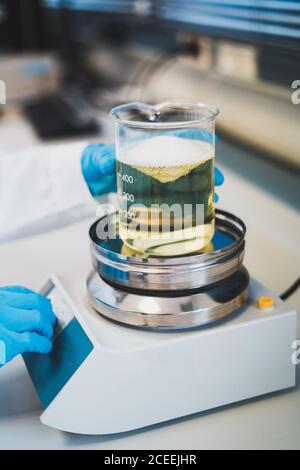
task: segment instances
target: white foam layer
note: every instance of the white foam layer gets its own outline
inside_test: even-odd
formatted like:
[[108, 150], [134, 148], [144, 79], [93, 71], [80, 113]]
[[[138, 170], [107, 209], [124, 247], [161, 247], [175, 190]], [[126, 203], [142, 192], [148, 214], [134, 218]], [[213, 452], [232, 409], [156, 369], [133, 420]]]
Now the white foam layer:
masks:
[[127, 146], [117, 155], [119, 161], [132, 166], [145, 167], [167, 167], [193, 164], [198, 162], [205, 161], [213, 157], [213, 149], [211, 145], [205, 142], [182, 138], [174, 136], [159, 136], [143, 140]]

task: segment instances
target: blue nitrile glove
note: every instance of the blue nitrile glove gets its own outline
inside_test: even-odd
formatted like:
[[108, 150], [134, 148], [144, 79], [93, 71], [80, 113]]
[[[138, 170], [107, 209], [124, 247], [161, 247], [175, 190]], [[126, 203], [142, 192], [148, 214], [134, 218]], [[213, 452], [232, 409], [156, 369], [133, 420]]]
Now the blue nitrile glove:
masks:
[[[171, 134], [177, 137], [190, 139], [193, 140], [199, 140], [210, 143], [212, 142], [212, 133], [206, 130], [196, 129], [184, 129], [184, 128], [179, 130], [170, 132]], [[214, 175], [215, 179], [215, 186], [221, 186], [224, 182], [224, 177], [221, 171], [215, 166], [215, 171]], [[219, 199], [217, 194], [213, 196], [216, 203]], [[215, 134], [214, 138], [215, 144], [218, 140], [218, 137]]]
[[[172, 131], [170, 131], [170, 135], [176, 136], [177, 137], [184, 138], [192, 140], [199, 140], [205, 142], [211, 143], [212, 141], [212, 136], [211, 132], [203, 129], [195, 129], [183, 128], [178, 130]], [[218, 140], [218, 138], [215, 134], [214, 138], [215, 144]]]
[[[215, 180], [214, 182], [215, 186], [221, 186], [224, 182], [224, 177], [221, 171], [216, 167], [215, 166], [214, 174]], [[215, 192], [214, 199], [216, 203], [218, 200], [219, 199], [217, 194]]]
[[0, 367], [7, 363], [17, 355], [26, 352], [48, 353], [52, 347], [52, 340], [56, 318], [53, 312], [50, 301], [44, 297], [26, 288], [18, 286], [0, 288]]
[[116, 192], [116, 179], [115, 156], [115, 146], [112, 144], [89, 144], [84, 151], [81, 160], [82, 172], [88, 186], [93, 196], [98, 196], [110, 192]]

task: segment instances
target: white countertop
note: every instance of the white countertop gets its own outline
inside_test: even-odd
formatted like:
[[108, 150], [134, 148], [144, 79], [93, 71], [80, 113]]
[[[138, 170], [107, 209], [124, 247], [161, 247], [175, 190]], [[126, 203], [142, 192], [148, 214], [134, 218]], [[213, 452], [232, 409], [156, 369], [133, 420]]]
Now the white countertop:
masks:
[[[137, 449], [141, 448], [148, 449], [272, 448], [277, 449], [300, 448], [300, 365], [297, 372], [298, 380], [295, 389], [182, 419], [138, 431], [112, 436], [82, 436], [66, 434], [44, 426], [39, 422], [40, 404], [22, 361], [20, 357], [0, 370], [0, 449]], [[299, 176], [274, 167], [269, 163], [254, 156], [252, 152], [239, 149], [221, 138], [218, 146], [219, 164], [225, 175], [226, 181], [223, 188], [219, 190], [220, 199], [219, 206], [242, 217], [248, 227], [246, 265], [252, 275], [276, 292], [281, 293], [299, 276], [300, 256]], [[87, 271], [90, 263], [89, 255], [88, 232], [91, 220], [85, 220], [70, 227], [0, 246], [0, 285], [23, 284], [35, 289], [39, 289], [52, 271], [67, 277]], [[1, 122], [0, 127], [1, 150], [5, 149], [5, 142], [11, 143], [12, 122]], [[33, 134], [28, 133], [31, 142], [27, 141], [21, 117], [15, 117], [18, 126], [12, 128], [23, 136], [19, 145], [26, 146], [36, 141]], [[300, 291], [287, 301], [294, 308], [300, 311]]]

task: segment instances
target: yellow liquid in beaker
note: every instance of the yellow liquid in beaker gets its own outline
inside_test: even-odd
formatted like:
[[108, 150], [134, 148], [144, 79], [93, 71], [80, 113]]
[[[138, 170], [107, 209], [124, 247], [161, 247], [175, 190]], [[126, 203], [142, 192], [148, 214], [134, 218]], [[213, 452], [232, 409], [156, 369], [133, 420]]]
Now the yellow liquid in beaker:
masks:
[[[212, 147], [207, 143], [185, 139], [181, 139], [171, 137], [156, 137], [130, 147], [124, 161], [117, 160], [119, 209], [119, 233], [125, 244], [138, 253], [157, 256], [176, 256], [198, 251], [208, 245], [214, 234], [214, 161]], [[161, 161], [170, 163], [166, 165], [157, 165], [160, 161], [157, 151], [161, 153]], [[137, 165], [136, 163], [145, 162], [145, 159], [155, 165]], [[187, 154], [177, 155], [185, 149]]]

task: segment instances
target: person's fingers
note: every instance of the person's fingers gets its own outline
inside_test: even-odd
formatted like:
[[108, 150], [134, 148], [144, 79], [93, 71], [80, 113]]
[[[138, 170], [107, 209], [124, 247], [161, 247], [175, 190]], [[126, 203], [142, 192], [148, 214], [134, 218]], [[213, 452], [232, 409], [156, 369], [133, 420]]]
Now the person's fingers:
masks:
[[[193, 140], [197, 140], [210, 143], [212, 142], [212, 134], [210, 131], [198, 129], [183, 129], [185, 128], [170, 132], [170, 135], [173, 135], [177, 137], [189, 139]], [[218, 140], [218, 138], [215, 134], [214, 138], [215, 144]]]
[[54, 314], [50, 300], [39, 294], [29, 290], [25, 288], [21, 288], [17, 291], [12, 289], [2, 288], [0, 290], [0, 305], [2, 304], [21, 309], [30, 310], [39, 310], [44, 315], [48, 318], [52, 325], [54, 326], [56, 322], [56, 318]]
[[93, 160], [95, 165], [97, 169], [102, 175], [107, 176], [115, 174], [115, 163], [116, 165], [115, 156], [115, 144], [106, 144], [108, 145], [97, 146], [93, 153]]
[[4, 365], [11, 360], [18, 354], [22, 351], [18, 340], [20, 334], [12, 332], [8, 330], [4, 327], [0, 325], [0, 366]]
[[47, 338], [36, 333], [29, 332], [19, 333], [8, 330], [2, 326], [0, 326], [0, 367], [5, 364], [12, 360], [16, 355], [22, 354], [26, 352], [34, 352], [41, 353], [45, 354], [51, 351], [52, 347], [52, 342]]
[[50, 352], [53, 346], [51, 341], [47, 338], [36, 333], [28, 332], [20, 333], [19, 332], [18, 337], [19, 353], [32, 352], [37, 353], [46, 354]]
[[4, 340], [4, 334], [3, 336], [4, 329], [2, 328], [0, 328], [0, 369], [5, 363], [6, 365], [7, 357], [6, 359], [7, 352], [6, 343]]
[[224, 177], [221, 171], [216, 167], [215, 168], [214, 176], [215, 178], [215, 186], [219, 186], [223, 184], [224, 182]]
[[49, 338], [53, 338], [53, 326], [50, 321], [48, 317], [40, 310], [32, 310], [20, 309], [8, 306], [0, 306], [0, 318], [1, 324], [11, 331], [20, 332], [29, 331], [38, 333]]
[[115, 174], [115, 167], [116, 163], [115, 156], [115, 144], [89, 144], [85, 149], [82, 156], [82, 168], [84, 176], [87, 182], [95, 182], [102, 176], [110, 176]]
[[[219, 186], [223, 184], [224, 180], [224, 177], [221, 171], [216, 167], [215, 168], [214, 174], [215, 176], [215, 186]], [[215, 192], [214, 196], [214, 200], [215, 204], [217, 201], [218, 203], [219, 197]]]
[[30, 293], [34, 293], [34, 291], [30, 289], [23, 286], [15, 285], [10, 285], [12, 286], [7, 286], [1, 287], [1, 291], [3, 290], [18, 293], [23, 293], [25, 294]]

